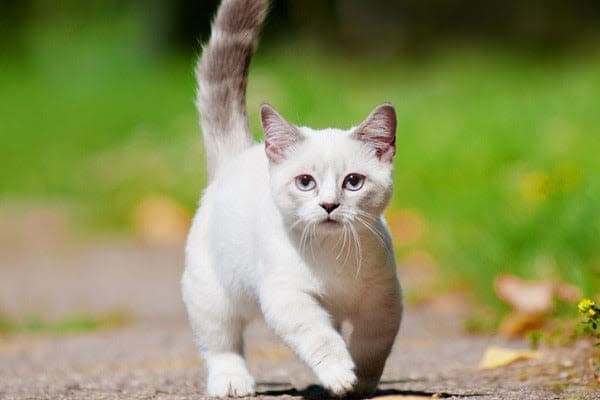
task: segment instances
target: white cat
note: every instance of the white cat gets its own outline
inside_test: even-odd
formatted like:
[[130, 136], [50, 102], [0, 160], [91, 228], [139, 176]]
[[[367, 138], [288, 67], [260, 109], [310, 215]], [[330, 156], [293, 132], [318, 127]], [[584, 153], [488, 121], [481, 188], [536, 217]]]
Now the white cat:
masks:
[[[400, 324], [402, 305], [391, 239], [381, 215], [392, 193], [392, 159], [395, 152], [396, 113], [390, 103], [379, 106], [357, 127], [346, 131], [337, 129], [316, 130], [292, 125], [267, 104], [260, 109], [265, 139], [264, 144], [253, 143], [244, 106], [248, 68], [259, 30], [266, 13], [267, 0], [223, 0], [213, 25], [211, 38], [204, 50], [197, 71], [199, 86], [198, 108], [201, 114], [209, 181], [189, 235], [186, 253], [186, 267], [182, 280], [182, 290], [195, 340], [208, 371], [207, 392], [210, 396], [245, 396], [255, 393], [255, 383], [245, 364], [242, 337], [245, 324], [262, 316], [266, 323], [314, 372], [323, 385], [335, 395], [365, 396], [374, 393]], [[342, 321], [348, 321], [352, 328], [348, 344], [338, 332]]]

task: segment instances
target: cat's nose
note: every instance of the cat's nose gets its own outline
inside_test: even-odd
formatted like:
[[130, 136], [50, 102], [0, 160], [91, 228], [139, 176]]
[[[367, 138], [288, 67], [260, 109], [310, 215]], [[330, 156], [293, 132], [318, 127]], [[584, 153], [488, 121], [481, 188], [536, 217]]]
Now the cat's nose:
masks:
[[329, 214], [337, 208], [338, 208], [340, 204], [338, 203], [321, 203], [320, 206]]

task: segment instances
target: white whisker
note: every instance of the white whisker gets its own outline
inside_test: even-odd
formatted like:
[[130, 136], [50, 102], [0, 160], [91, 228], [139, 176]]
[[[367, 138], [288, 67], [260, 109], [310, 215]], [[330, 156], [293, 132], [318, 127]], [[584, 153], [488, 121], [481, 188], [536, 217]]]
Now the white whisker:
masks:
[[315, 260], [315, 256], [313, 244], [314, 239], [316, 239], [316, 223], [311, 223], [311, 227], [309, 239], [310, 247], [311, 251], [312, 259]]
[[339, 260], [340, 257], [342, 252], [345, 245], [346, 239], [346, 229], [347, 229], [345, 224], [343, 224], [342, 229], [343, 227], [342, 235], [339, 237], [335, 247], [342, 241], [341, 246], [336, 256], [336, 260]]
[[311, 224], [307, 224], [303, 229], [302, 234], [300, 240], [300, 252], [303, 256], [304, 254], [306, 249], [305, 249], [307, 238], [309, 236], [307, 236], [310, 225]]
[[299, 224], [304, 221], [303, 220], [302, 218], [297, 218], [293, 224], [291, 225], [289, 229], [292, 230]]
[[362, 250], [360, 242], [360, 237], [357, 232], [354, 226], [350, 225], [349, 225], [354, 241], [355, 253], [355, 257], [357, 265], [357, 268], [355, 278], [358, 278], [360, 272], [362, 261]]
[[365, 220], [360, 217], [356, 217], [357, 221], [359, 222], [372, 233], [379, 242], [385, 251], [388, 258], [393, 259], [394, 257], [390, 248], [389, 242], [383, 234], [377, 230], [377, 228]]

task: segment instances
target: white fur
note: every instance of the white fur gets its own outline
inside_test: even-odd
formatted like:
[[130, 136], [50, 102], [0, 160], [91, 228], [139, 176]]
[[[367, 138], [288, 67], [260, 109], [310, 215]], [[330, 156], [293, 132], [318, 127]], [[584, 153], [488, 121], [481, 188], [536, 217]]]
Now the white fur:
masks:
[[[375, 390], [400, 323], [402, 305], [391, 240], [381, 214], [390, 200], [392, 185], [392, 163], [378, 158], [372, 146], [356, 137], [355, 132], [332, 129], [317, 131], [306, 128], [296, 128], [301, 137], [278, 163], [268, 159], [262, 144], [256, 144], [220, 165], [218, 172], [205, 191], [189, 235], [186, 252], [186, 267], [182, 280], [183, 299], [187, 307], [194, 337], [208, 370], [207, 392], [211, 396], [243, 396], [253, 394], [256, 386], [243, 360], [242, 337], [244, 326], [253, 319], [262, 317], [270, 328], [311, 368], [324, 386], [336, 395], [367, 395]], [[366, 176], [363, 188], [355, 192], [342, 189], [343, 180], [351, 172]], [[299, 191], [293, 179], [300, 174], [311, 174], [317, 182], [317, 189], [307, 192]], [[342, 321], [349, 321], [353, 328], [349, 343], [345, 343], [338, 330]], [[324, 222], [328, 215], [320, 203], [340, 203], [330, 216], [335, 222]]]

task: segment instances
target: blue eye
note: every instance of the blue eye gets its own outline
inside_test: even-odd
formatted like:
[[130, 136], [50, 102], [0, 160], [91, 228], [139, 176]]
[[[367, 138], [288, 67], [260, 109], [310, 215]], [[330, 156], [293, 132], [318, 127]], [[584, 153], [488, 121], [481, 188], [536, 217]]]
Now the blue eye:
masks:
[[360, 174], [353, 173], [348, 175], [344, 179], [342, 187], [347, 190], [353, 191], [357, 191], [361, 189], [363, 185], [365, 180], [365, 176]]
[[314, 178], [310, 175], [305, 174], [301, 175], [300, 175], [295, 178], [295, 183], [298, 188], [302, 191], [308, 191], [312, 190], [316, 188], [316, 182]]

